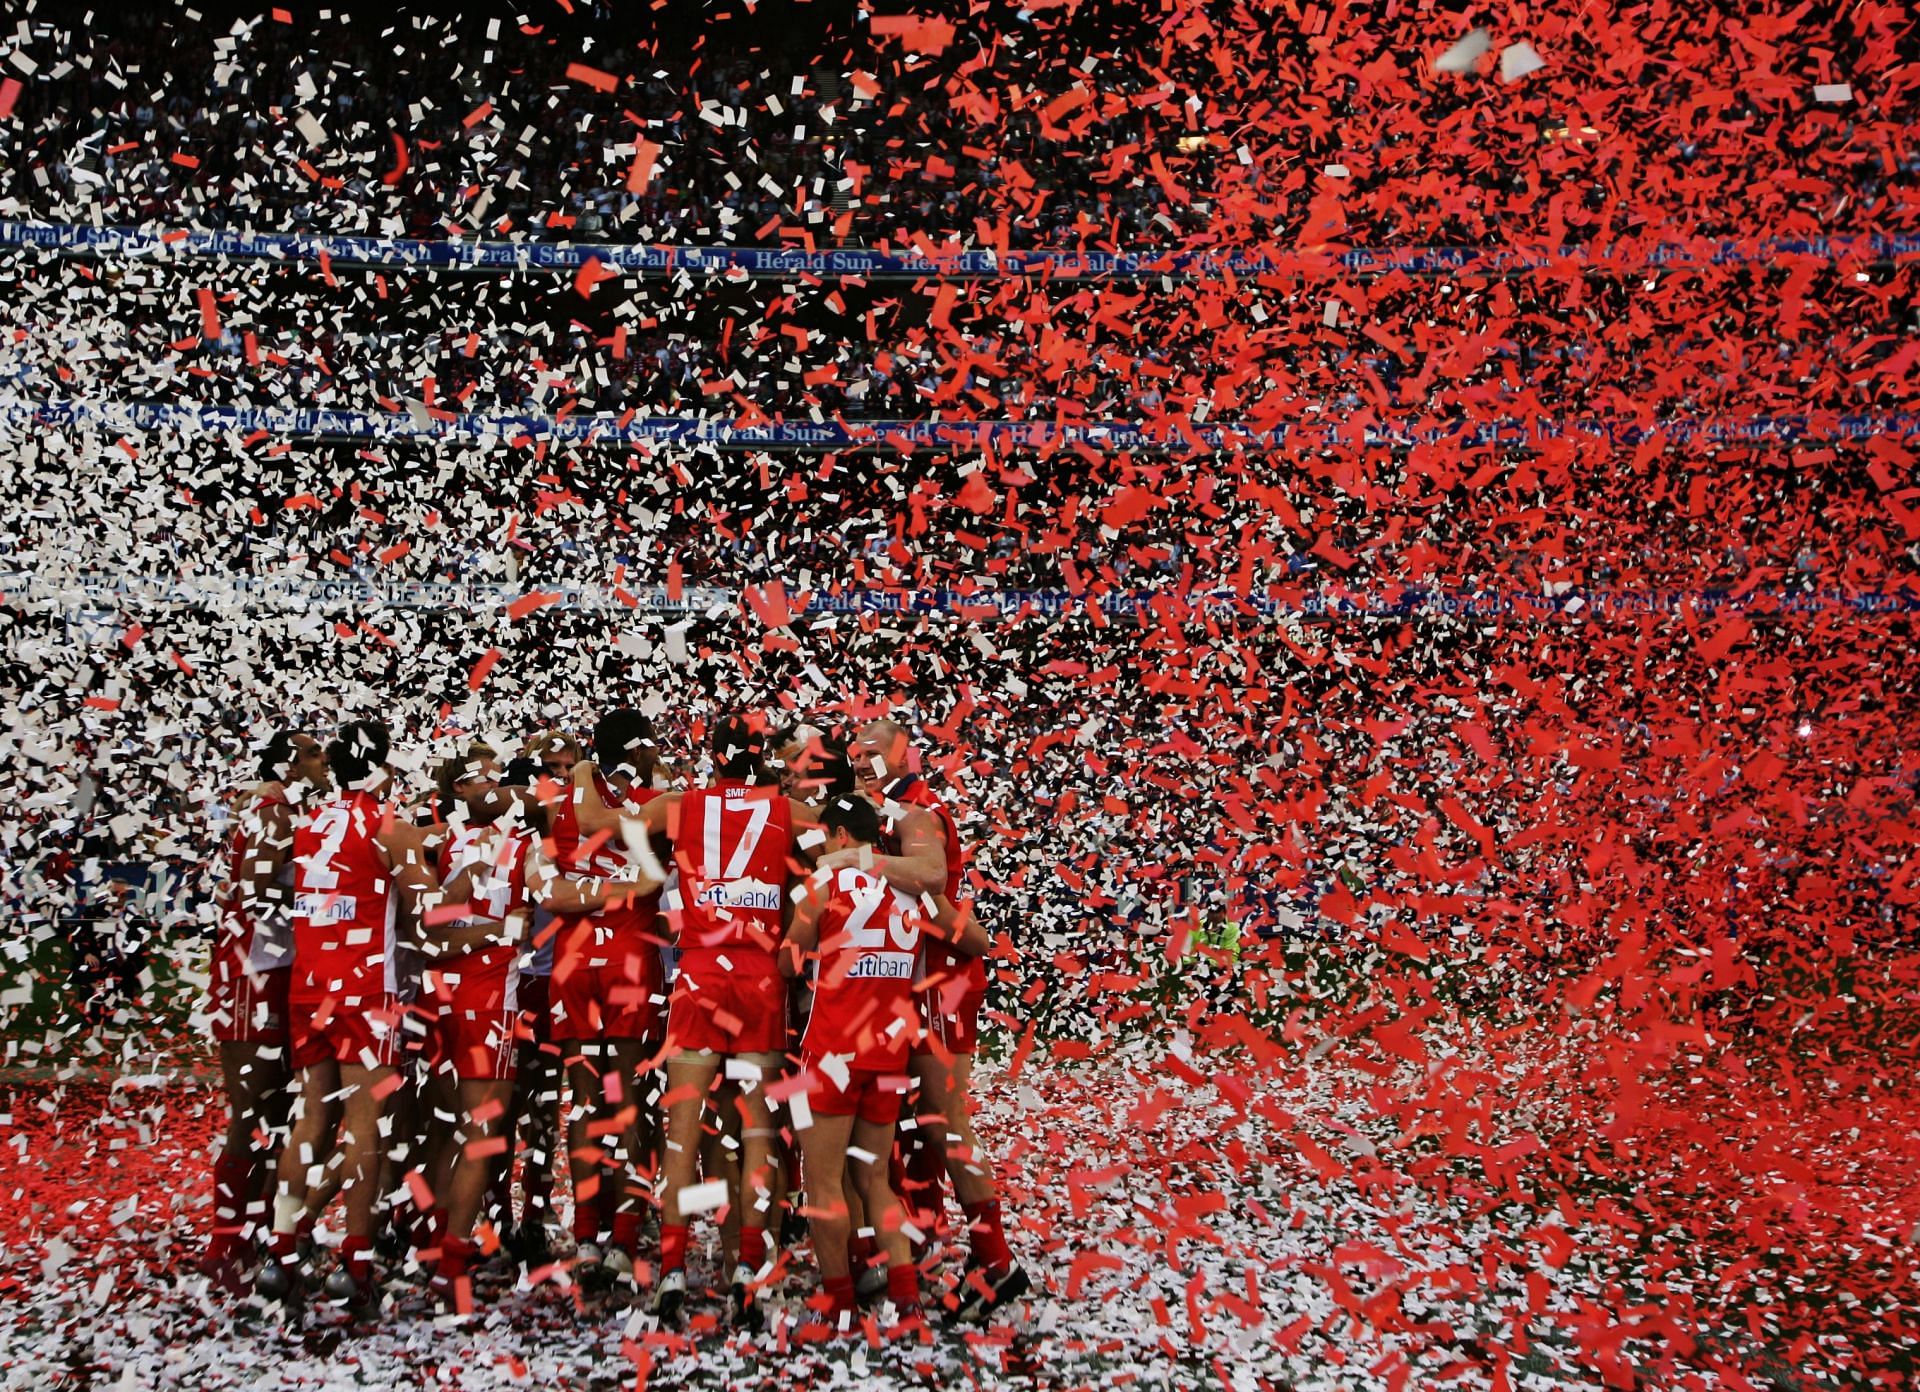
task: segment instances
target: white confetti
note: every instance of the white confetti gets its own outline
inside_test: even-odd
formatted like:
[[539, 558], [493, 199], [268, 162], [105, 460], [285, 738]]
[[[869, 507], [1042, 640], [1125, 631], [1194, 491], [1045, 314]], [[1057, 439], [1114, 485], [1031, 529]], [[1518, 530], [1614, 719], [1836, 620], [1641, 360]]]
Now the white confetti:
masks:
[[714, 1211], [727, 1202], [728, 1186], [724, 1179], [696, 1183], [682, 1188], [678, 1194], [678, 1204], [682, 1213], [687, 1215], [702, 1214]]
[[1499, 76], [1502, 83], [1511, 83], [1545, 66], [1544, 60], [1530, 44], [1523, 40], [1508, 46], [1501, 51], [1499, 63]]
[[1435, 71], [1459, 74], [1471, 72], [1481, 57], [1490, 50], [1491, 42], [1489, 32], [1483, 29], [1474, 29], [1457, 41], [1435, 61]]

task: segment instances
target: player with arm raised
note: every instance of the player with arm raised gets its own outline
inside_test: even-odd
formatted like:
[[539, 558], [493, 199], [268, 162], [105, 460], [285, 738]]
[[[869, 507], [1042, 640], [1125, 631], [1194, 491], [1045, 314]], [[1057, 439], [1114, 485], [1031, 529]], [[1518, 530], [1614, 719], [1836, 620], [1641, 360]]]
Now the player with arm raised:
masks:
[[[735, 1317], [748, 1323], [758, 1317], [753, 1295], [766, 1255], [765, 1232], [773, 1197], [768, 1172], [774, 1131], [765, 1089], [784, 1062], [786, 985], [776, 954], [784, 932], [785, 893], [795, 865], [795, 830], [813, 824], [811, 810], [781, 794], [766, 766], [770, 733], [763, 717], [736, 714], [716, 723], [710, 741], [716, 776], [710, 785], [648, 804], [640, 818], [613, 816], [584, 796], [578, 806], [585, 825], [601, 827], [638, 844], [660, 834], [672, 840], [679, 885], [677, 901], [666, 906], [681, 955], [669, 1006], [667, 1033], [667, 1126], [662, 1189], [661, 1274], [653, 1307], [664, 1323], [677, 1322], [685, 1301], [688, 1218], [679, 1198], [695, 1179], [704, 1109], [715, 1078], [725, 1069], [740, 1083], [741, 1139], [740, 1247], [730, 1291]], [[576, 783], [590, 789], [593, 770], [583, 765], [575, 771]]]
[[345, 724], [325, 751], [334, 792], [294, 833], [294, 978], [289, 993], [291, 1061], [299, 1076], [298, 1113], [280, 1161], [272, 1224], [272, 1254], [256, 1282], [261, 1294], [277, 1300], [295, 1293], [300, 1281], [293, 1264], [297, 1230], [338, 1136], [346, 1214], [341, 1266], [327, 1278], [327, 1294], [362, 1309], [374, 1299], [371, 1256], [382, 1146], [381, 1123], [401, 1055], [401, 1006], [396, 996], [395, 961], [402, 907], [431, 915], [440, 889], [423, 832], [397, 816], [390, 798], [389, 732], [381, 722], [361, 720]]

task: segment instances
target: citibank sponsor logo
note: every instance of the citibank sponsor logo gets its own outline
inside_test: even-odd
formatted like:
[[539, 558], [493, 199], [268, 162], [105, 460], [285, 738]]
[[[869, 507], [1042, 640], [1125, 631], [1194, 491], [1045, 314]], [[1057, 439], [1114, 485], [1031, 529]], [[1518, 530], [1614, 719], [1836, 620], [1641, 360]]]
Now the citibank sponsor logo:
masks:
[[847, 979], [866, 979], [911, 980], [914, 974], [915, 958], [914, 953], [892, 952], [862, 954], [852, 963], [846, 974]]
[[765, 910], [778, 911], [782, 908], [780, 887], [755, 880], [709, 882], [701, 888], [695, 900], [698, 905], [739, 910]]
[[342, 923], [352, 921], [357, 915], [357, 896], [307, 892], [296, 895], [294, 906], [294, 917], [313, 923]]

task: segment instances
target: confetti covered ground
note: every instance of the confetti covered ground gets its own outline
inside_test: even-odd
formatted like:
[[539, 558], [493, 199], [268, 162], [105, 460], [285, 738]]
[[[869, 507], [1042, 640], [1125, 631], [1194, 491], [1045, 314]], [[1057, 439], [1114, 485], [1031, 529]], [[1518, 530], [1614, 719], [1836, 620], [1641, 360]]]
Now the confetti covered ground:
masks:
[[[418, 1284], [395, 1280], [380, 1318], [357, 1326], [318, 1310], [290, 1318], [210, 1289], [184, 1265], [206, 1223], [205, 1154], [222, 1108], [203, 1080], [154, 1073], [17, 1082], [7, 1095], [7, 1146], [0, 1188], [18, 1221], [0, 1246], [9, 1386], [631, 1386], [636, 1376], [696, 1386], [858, 1386], [1348, 1388], [1352, 1387], [1836, 1386], [1831, 1370], [1860, 1359], [1896, 1374], [1914, 1351], [1909, 1315], [1920, 1186], [1902, 1162], [1920, 1143], [1911, 1078], [1884, 1079], [1861, 1094], [1804, 1098], [1753, 1072], [1733, 1091], [1695, 1077], [1650, 1107], [1641, 1142], [1671, 1149], [1610, 1184], [1551, 1158], [1581, 1148], [1565, 1131], [1571, 1085], [1543, 1042], [1428, 1033], [1418, 1068], [1342, 1031], [1357, 1017], [1323, 1005], [1293, 1042], [1236, 1048], [1233, 1024], [1159, 1043], [1040, 1050], [982, 1069], [982, 1133], [1000, 1156], [1016, 1245], [1040, 1288], [988, 1331], [944, 1331], [920, 1345], [794, 1350], [774, 1330], [754, 1338], [695, 1323], [690, 1338], [658, 1333], [650, 1316], [580, 1296], [558, 1268], [534, 1288], [496, 1271], [474, 1319], [438, 1316]], [[775, 1304], [794, 1314], [813, 1284], [796, 1269]], [[1721, 1077], [1763, 1057], [1751, 1044], [1715, 1055]]]
[[[1920, 1385], [1920, 469], [1920, 20], [1884, 0], [1464, 5], [1223, 0], [528, 2], [523, 13], [478, 6], [120, 5], [73, 13], [22, 0], [0, 22], [0, 1387], [745, 1387], [1899, 1389]], [[716, 717], [743, 709], [834, 735], [895, 718], [955, 819], [992, 949], [981, 1116], [1003, 1172], [1009, 1233], [1039, 1289], [983, 1332], [819, 1352], [702, 1333], [689, 1346], [624, 1311], [580, 1307], [565, 1268], [525, 1291], [495, 1272], [478, 1320], [447, 1322], [404, 1280], [366, 1327], [283, 1321], [195, 1278], [223, 1109], [207, 1045], [208, 953], [235, 804], [274, 733], [385, 720], [401, 797], [477, 738], [508, 756], [627, 704], [653, 717], [677, 783], [694, 784]], [[803, 1246], [779, 1299], [811, 1292]]]

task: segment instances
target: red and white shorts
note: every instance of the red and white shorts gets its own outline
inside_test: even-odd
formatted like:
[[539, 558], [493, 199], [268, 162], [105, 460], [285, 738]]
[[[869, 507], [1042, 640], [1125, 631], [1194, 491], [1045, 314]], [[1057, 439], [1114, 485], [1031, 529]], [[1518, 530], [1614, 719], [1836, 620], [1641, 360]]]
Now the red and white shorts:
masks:
[[667, 1035], [669, 1052], [708, 1052], [728, 1055], [784, 1052], [787, 1042], [786, 1016], [788, 985], [775, 954], [751, 947], [695, 948], [682, 953], [669, 1005]]
[[338, 994], [317, 994], [301, 990], [289, 996], [290, 1064], [296, 1070], [312, 1067], [328, 1059], [368, 1067], [399, 1067], [404, 1055], [403, 1018], [408, 1008], [392, 994], [377, 994], [364, 998], [351, 998]]
[[981, 1014], [986, 997], [985, 985], [959, 975], [919, 991], [921, 1036], [914, 1049], [916, 1055], [954, 1056], [975, 1054], [978, 1046]]
[[648, 938], [623, 932], [603, 941], [606, 934], [589, 920], [577, 920], [562, 927], [558, 941], [550, 987], [552, 1038], [567, 1041], [610, 1039], [658, 1040], [661, 1032], [664, 983], [657, 945]]
[[520, 1013], [512, 948], [488, 953], [477, 953], [439, 963], [426, 974], [426, 1003], [433, 1012], [432, 1039], [429, 1060], [434, 1069], [450, 1069], [459, 1080], [511, 1080], [515, 1075]]
[[837, 1083], [829, 1073], [821, 1068], [818, 1056], [804, 1059], [809, 1109], [818, 1116], [854, 1116], [871, 1124], [882, 1125], [898, 1122], [903, 1097], [913, 1082], [903, 1069], [871, 1069], [848, 1065], [846, 1084]]
[[288, 1036], [288, 1001], [292, 971], [288, 966], [262, 972], [249, 967], [244, 941], [233, 942], [223, 930], [213, 949], [209, 989], [214, 1040], [224, 1043], [284, 1044]]

